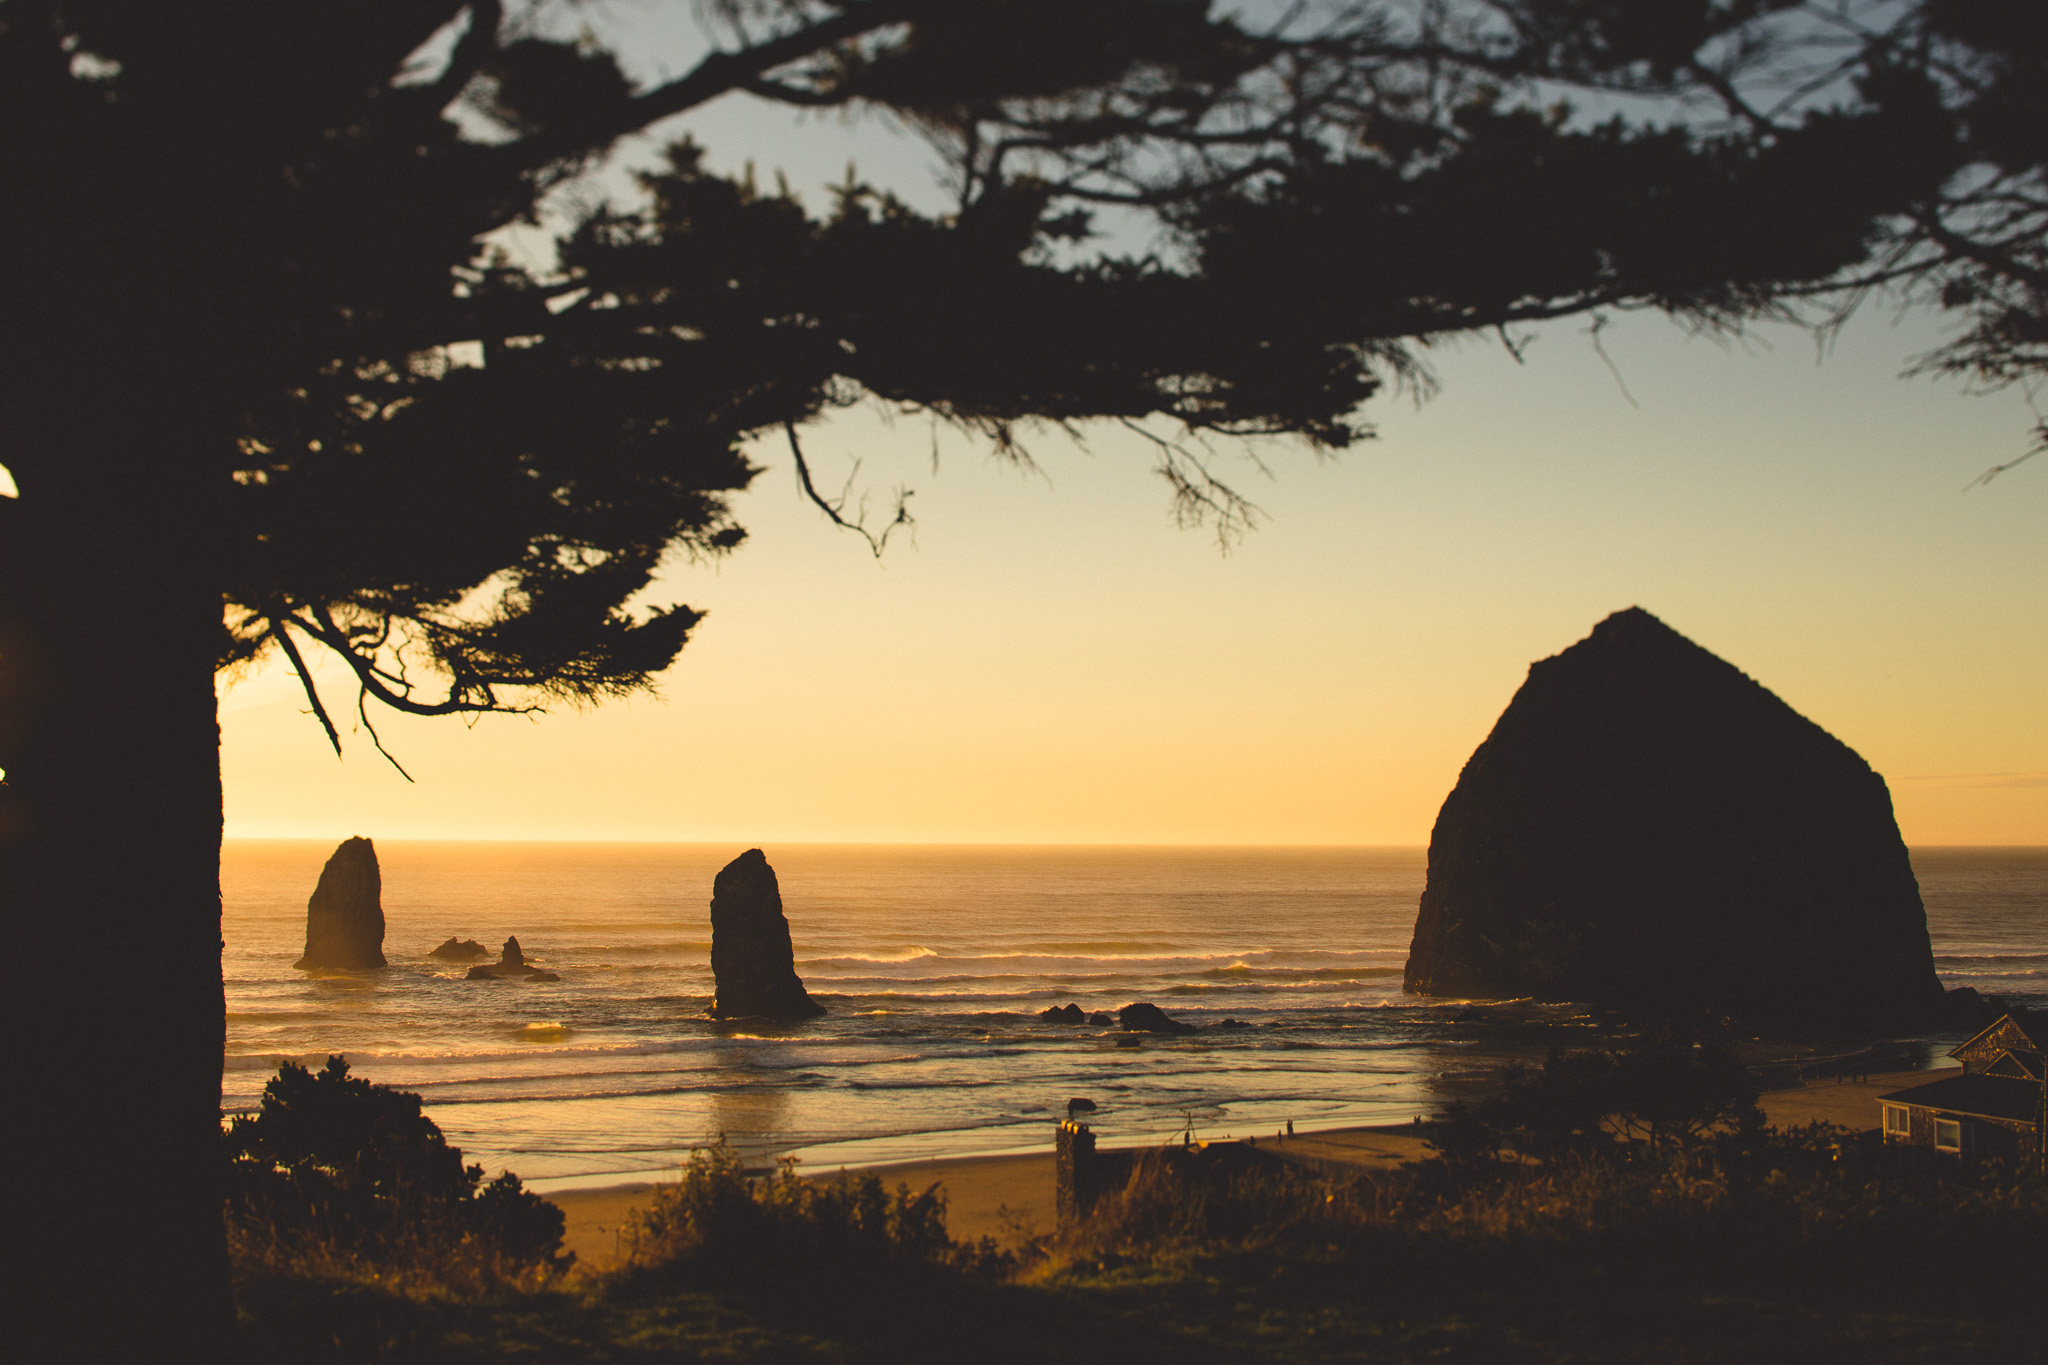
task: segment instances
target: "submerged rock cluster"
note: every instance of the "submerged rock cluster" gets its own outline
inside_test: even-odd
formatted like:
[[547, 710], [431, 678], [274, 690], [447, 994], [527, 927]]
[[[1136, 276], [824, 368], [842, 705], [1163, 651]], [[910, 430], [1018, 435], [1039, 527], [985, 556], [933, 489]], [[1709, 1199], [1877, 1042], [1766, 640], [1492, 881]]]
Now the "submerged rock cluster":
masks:
[[1666, 1014], [1713, 1012], [1759, 1027], [1870, 1029], [1923, 1025], [1942, 1008], [1923, 906], [1883, 779], [1855, 752], [1759, 684], [1639, 608], [1603, 619], [1588, 638], [1535, 665], [1484, 743], [1471, 756], [1437, 818], [1404, 987], [1425, 995], [1583, 1001]]
[[536, 966], [527, 960], [516, 936], [511, 936], [506, 939], [498, 962], [471, 967], [465, 976], [468, 980], [522, 980], [530, 982], [552, 982], [561, 980], [559, 975]]

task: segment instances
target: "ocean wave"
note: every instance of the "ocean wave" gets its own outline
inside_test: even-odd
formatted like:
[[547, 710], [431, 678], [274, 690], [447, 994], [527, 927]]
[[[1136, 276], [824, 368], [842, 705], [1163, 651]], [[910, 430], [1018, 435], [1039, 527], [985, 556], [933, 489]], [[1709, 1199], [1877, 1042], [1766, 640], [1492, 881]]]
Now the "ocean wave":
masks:
[[888, 963], [905, 963], [938, 957], [936, 950], [914, 945], [899, 949], [881, 950], [871, 953], [842, 953], [812, 958], [798, 959], [796, 965], [805, 968], [829, 967], [842, 963], [857, 963], [865, 965]]
[[1149, 942], [1145, 941], [1108, 940], [1099, 942], [1058, 942], [1021, 945], [1021, 953], [1028, 955], [1063, 957], [1110, 957], [1137, 954], [1171, 954], [1186, 947], [1183, 943], [1172, 941]]
[[[1112, 965], [1117, 973], [1199, 973], [1217, 969], [1210, 964], [1225, 964], [1220, 970], [1287, 971], [1339, 970], [1362, 971], [1401, 971], [1401, 963], [1388, 961], [1394, 950], [1312, 951], [1261, 949], [1233, 952], [1156, 955], [1110, 954], [1040, 954], [1029, 952], [952, 953], [920, 949], [893, 954], [836, 952], [800, 959], [798, 966], [811, 969], [828, 968], [838, 963], [879, 964], [914, 964], [924, 970], [980, 975], [1053, 975], [1075, 970], [1086, 971]], [[1343, 966], [1321, 967], [1292, 965], [1303, 958], [1323, 963], [1335, 958]]]
[[1005, 1080], [993, 1078], [985, 1079], [940, 1078], [928, 1081], [887, 1081], [849, 1080], [844, 1083], [844, 1089], [863, 1092], [903, 1092], [962, 1089], [966, 1090], [986, 1088], [1008, 1084]]
[[544, 1057], [660, 1056], [687, 1053], [710, 1053], [737, 1043], [765, 1042], [781, 1046], [810, 1046], [842, 1044], [848, 1039], [826, 1034], [773, 1035], [725, 1031], [708, 1019], [688, 1020], [706, 1027], [704, 1032], [685, 1038], [619, 1043], [589, 1043], [546, 1049], [536, 1047], [504, 1048], [501, 1034], [491, 1043], [465, 1047], [457, 1045], [437, 1051], [348, 1046], [341, 1044], [315, 1051], [259, 1050], [224, 1057], [224, 1072], [274, 1070], [281, 1060], [318, 1068], [331, 1054], [345, 1055], [351, 1062], [391, 1069], [425, 1065], [475, 1065], [503, 1061], [531, 1062]]
[[1200, 974], [1206, 977], [1226, 977], [1234, 979], [1277, 978], [1304, 980], [1348, 981], [1364, 978], [1399, 976], [1405, 972], [1405, 965], [1382, 966], [1376, 965], [1306, 968], [1282, 967], [1254, 967], [1241, 963], [1234, 963], [1228, 967], [1207, 969]]
[[[806, 982], [812, 994], [855, 996], [901, 995], [911, 997], [971, 994], [993, 998], [1036, 999], [1081, 994], [1142, 996], [1146, 993], [1190, 982], [1190, 974], [1181, 972], [1123, 973], [1038, 975], [1018, 973], [956, 974], [925, 976], [810, 976]], [[1400, 975], [1399, 968], [1297, 976], [1275, 973], [1235, 973], [1195, 976], [1195, 983], [1218, 988], [1277, 989], [1337, 989], [1370, 981], [1394, 979]]]
[[510, 1104], [554, 1104], [646, 1098], [716, 1092], [707, 1087], [691, 1083], [594, 1090], [548, 1091], [538, 1093], [464, 1095], [441, 1092], [430, 1095], [434, 1107], [503, 1105]]
[[2048, 976], [2048, 969], [2038, 968], [2019, 970], [2012, 969], [1971, 971], [1948, 968], [1938, 974], [1945, 979], [1969, 981], [2027, 980]]

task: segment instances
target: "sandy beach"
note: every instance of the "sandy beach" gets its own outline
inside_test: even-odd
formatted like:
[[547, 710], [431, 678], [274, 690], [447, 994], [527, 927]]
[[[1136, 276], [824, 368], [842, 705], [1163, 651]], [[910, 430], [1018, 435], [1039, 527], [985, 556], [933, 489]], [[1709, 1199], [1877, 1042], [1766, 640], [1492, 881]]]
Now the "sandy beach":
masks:
[[[1047, 1153], [934, 1160], [868, 1168], [891, 1186], [905, 1184], [916, 1190], [940, 1183], [947, 1195], [949, 1231], [963, 1242], [989, 1236], [1006, 1245], [1054, 1228], [1053, 1157]], [[1822, 1121], [1857, 1130], [1875, 1129], [1879, 1121], [1877, 1098], [1884, 1093], [1958, 1073], [1953, 1069], [1876, 1074], [1854, 1081], [1817, 1080], [1797, 1088], [1766, 1092], [1760, 1100], [1768, 1121], [1778, 1128]], [[1407, 1124], [1393, 1127], [1344, 1129], [1258, 1140], [1303, 1165], [1331, 1172], [1391, 1167], [1427, 1155], [1422, 1137]], [[616, 1262], [621, 1244], [620, 1232], [634, 1209], [651, 1195], [654, 1185], [640, 1182], [548, 1195], [567, 1217], [565, 1244], [585, 1266], [602, 1269]]]

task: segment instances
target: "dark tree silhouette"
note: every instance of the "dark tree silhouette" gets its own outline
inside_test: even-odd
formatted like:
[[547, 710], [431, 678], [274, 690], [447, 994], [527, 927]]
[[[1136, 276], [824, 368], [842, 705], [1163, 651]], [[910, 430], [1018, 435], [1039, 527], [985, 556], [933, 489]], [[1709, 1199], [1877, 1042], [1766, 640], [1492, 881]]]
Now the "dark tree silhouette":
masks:
[[[2032, 0], [1528, 0], [1489, 0], [1472, 8], [1487, 20], [1440, 36], [1453, 53], [1519, 79], [1538, 78], [1633, 99], [1672, 100], [1725, 118], [1730, 134], [1746, 145], [1807, 138], [1819, 130], [1815, 111], [1831, 108], [1881, 114], [1893, 136], [1877, 146], [1845, 126], [1833, 154], [1817, 144], [1813, 169], [1824, 177], [1857, 176], [1856, 161], [1910, 189], [1896, 210], [1871, 222], [1870, 255], [1850, 267], [1773, 291], [1766, 309], [1827, 328], [1838, 325], [1874, 294], [1955, 312], [1960, 325], [1946, 342], [1917, 361], [1912, 372], [1958, 376], [1981, 389], [2037, 385], [2048, 376], [2048, 9]], [[1789, 247], [1806, 237], [1809, 226], [1794, 198], [1779, 230]], [[2048, 447], [2048, 423], [2041, 423], [2028, 456]]]
[[[1204, 0], [734, 0], [706, 5], [724, 44], [678, 79], [636, 89], [602, 47], [549, 40], [536, 16], [487, 0], [7, 0], [0, 8], [0, 312], [10, 343], [0, 375], [0, 452], [21, 496], [0, 502], [0, 895], [17, 977], [9, 1178], [17, 1241], [34, 1249], [19, 1298], [64, 1334], [49, 1358], [174, 1358], [215, 1346], [231, 1320], [220, 1221], [219, 784], [214, 672], [273, 648], [301, 672], [316, 713], [339, 736], [306, 662], [313, 645], [348, 662], [363, 723], [371, 701], [426, 715], [525, 708], [640, 689], [674, 660], [699, 614], [642, 599], [664, 555], [718, 556], [742, 539], [725, 499], [754, 476], [742, 442], [779, 429], [803, 478], [802, 425], [861, 394], [932, 411], [1015, 453], [1021, 422], [1155, 419], [1190, 435], [1284, 434], [1336, 449], [1364, 434], [1356, 410], [1380, 385], [1418, 375], [1413, 340], [1609, 307], [1653, 306], [1715, 323], [1839, 277], [1954, 172], [1948, 124], [1913, 101], [1852, 96], [1757, 127], [1578, 121], [1545, 104], [1560, 84], [1682, 86], [1774, 3], [1488, 3], [1425, 25], [1403, 4], [1311, 6], [1267, 32], [1211, 15]], [[735, 91], [788, 105], [889, 108], [950, 157], [959, 202], [939, 216], [854, 184], [822, 213], [708, 172], [687, 144], [646, 181], [648, 203], [589, 214], [567, 229], [558, 272], [524, 270], [487, 245], [508, 224], [557, 219], [550, 196], [635, 130]], [[1160, 464], [1186, 514], [1231, 525], [1247, 511], [1191, 441], [1159, 437]], [[1143, 260], [1089, 254], [1089, 212], [1107, 204], [1154, 216], [1171, 248]]]

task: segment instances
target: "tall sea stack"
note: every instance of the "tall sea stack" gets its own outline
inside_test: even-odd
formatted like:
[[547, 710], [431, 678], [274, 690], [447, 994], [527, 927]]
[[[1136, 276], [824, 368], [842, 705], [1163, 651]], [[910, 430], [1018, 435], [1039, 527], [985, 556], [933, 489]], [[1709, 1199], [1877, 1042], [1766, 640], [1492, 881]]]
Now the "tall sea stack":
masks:
[[716, 875], [710, 904], [715, 995], [710, 1014], [715, 1018], [763, 1017], [781, 1019], [806, 1019], [826, 1012], [810, 998], [794, 969], [792, 941], [775, 874], [762, 851], [754, 848], [736, 858]]
[[1941, 1006], [1924, 911], [1884, 781], [1861, 757], [1759, 684], [1637, 607], [1602, 620], [1588, 638], [1537, 664], [1461, 774], [1433, 827], [1427, 878], [1403, 985], [1417, 994], [1585, 1001], [1652, 1013], [1713, 1011], [1764, 1029], [1905, 1029], [1925, 1024]]
[[381, 904], [381, 874], [371, 839], [354, 836], [341, 844], [325, 865], [308, 904], [305, 954], [293, 966], [302, 969], [365, 969], [387, 965], [382, 949], [385, 925]]

